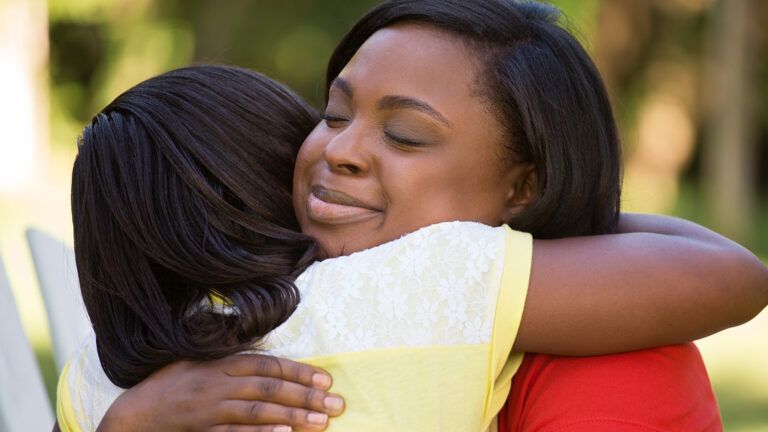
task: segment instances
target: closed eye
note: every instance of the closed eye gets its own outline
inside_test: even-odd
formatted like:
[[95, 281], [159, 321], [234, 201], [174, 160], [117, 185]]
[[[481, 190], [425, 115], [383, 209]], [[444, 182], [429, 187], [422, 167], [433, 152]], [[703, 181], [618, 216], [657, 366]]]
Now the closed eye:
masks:
[[339, 126], [339, 123], [343, 123], [348, 121], [348, 119], [336, 115], [325, 113], [323, 113], [321, 117], [326, 123], [330, 127], [335, 127]]
[[385, 138], [397, 145], [403, 146], [414, 147], [423, 147], [427, 144], [420, 141], [405, 137], [394, 134], [390, 132], [385, 131], [384, 134]]

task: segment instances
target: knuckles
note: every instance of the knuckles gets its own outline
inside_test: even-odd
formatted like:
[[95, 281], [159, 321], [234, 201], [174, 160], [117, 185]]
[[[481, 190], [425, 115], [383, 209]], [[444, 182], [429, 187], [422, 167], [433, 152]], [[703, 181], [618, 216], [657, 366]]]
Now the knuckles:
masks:
[[321, 403], [317, 402], [323, 398], [322, 394], [318, 391], [310, 389], [304, 392], [304, 407], [311, 409], [317, 409]]
[[258, 384], [258, 390], [261, 396], [268, 398], [272, 398], [278, 395], [283, 388], [283, 382], [281, 379], [273, 378], [265, 378]]
[[281, 363], [280, 360], [275, 357], [270, 356], [258, 355], [254, 361], [255, 367], [255, 375], [260, 376], [277, 376], [281, 377], [283, 376]]
[[245, 418], [251, 419], [253, 420], [257, 420], [262, 418], [264, 414], [264, 404], [260, 402], [256, 401], [255, 402], [249, 403], [246, 408], [247, 412], [245, 414]]

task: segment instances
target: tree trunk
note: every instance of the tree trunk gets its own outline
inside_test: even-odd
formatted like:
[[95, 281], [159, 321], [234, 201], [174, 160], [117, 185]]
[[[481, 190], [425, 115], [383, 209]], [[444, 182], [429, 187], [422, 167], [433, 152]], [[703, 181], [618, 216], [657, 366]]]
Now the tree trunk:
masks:
[[47, 6], [45, 0], [1, 0], [0, 5], [0, 96], [0, 130], [2, 134], [0, 141], [0, 193], [17, 193], [38, 171], [41, 158], [47, 148], [48, 136], [48, 107], [47, 74], [48, 52]]
[[711, 53], [709, 76], [706, 88], [709, 93], [708, 135], [705, 149], [703, 178], [712, 221], [714, 228], [739, 241], [748, 242], [753, 228], [752, 218], [754, 207], [755, 186], [753, 104], [751, 98], [753, 86], [751, 79], [753, 45], [753, 24], [751, 17], [755, 16], [755, 0], [720, 0], [712, 10]]

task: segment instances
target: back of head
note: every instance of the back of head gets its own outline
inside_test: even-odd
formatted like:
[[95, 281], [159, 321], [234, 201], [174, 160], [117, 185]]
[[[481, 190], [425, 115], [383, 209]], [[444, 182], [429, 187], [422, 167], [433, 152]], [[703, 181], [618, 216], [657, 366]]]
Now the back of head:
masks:
[[614, 232], [618, 221], [621, 183], [620, 143], [607, 92], [597, 70], [587, 54], [575, 38], [557, 24], [559, 12], [556, 8], [536, 2], [508, 0], [390, 0], [374, 8], [359, 20], [338, 45], [329, 62], [326, 78], [328, 87], [365, 41], [378, 30], [398, 23], [413, 22], [427, 24], [460, 36], [478, 55], [478, 93], [488, 104], [507, 136], [506, 155], [511, 163], [530, 163], [534, 166], [538, 181], [536, 196], [529, 206], [507, 223], [515, 229], [530, 232], [538, 239]]
[[[314, 258], [314, 241], [299, 233], [291, 202], [292, 171], [299, 146], [318, 121], [317, 113], [287, 89], [262, 75], [242, 69], [222, 66], [196, 66], [169, 72], [141, 83], [122, 94], [96, 116], [82, 134], [73, 171], [72, 200], [76, 261], [85, 304], [96, 332], [99, 355], [108, 377], [119, 386], [129, 387], [161, 367], [179, 359], [210, 359], [236, 352], [285, 321], [300, 300], [292, 278]], [[211, 295], [222, 297], [235, 313], [223, 314], [209, 300]]]

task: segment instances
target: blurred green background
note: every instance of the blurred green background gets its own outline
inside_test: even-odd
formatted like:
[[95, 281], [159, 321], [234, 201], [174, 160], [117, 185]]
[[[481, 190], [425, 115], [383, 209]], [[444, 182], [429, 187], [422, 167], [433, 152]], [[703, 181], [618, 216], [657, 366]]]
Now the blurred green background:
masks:
[[[214, 62], [252, 67], [286, 83], [319, 107], [322, 101], [324, 68], [332, 48], [347, 28], [376, 1], [244, 0], [0, 0], [0, 128], [5, 136], [0, 143], [0, 254], [5, 262], [28, 335], [44, 367], [49, 388], [53, 389], [55, 374], [50, 353], [47, 323], [22, 231], [29, 226], [38, 226], [71, 243], [69, 204], [69, 174], [79, 132], [92, 115], [122, 91], [148, 77], [189, 63]], [[593, 56], [609, 87], [622, 131], [625, 153], [624, 207], [628, 210], [673, 214], [694, 220], [740, 241], [766, 260], [768, 249], [768, 33], [768, 2], [755, 0], [553, 0], [567, 14], [565, 25], [578, 35]], [[768, 431], [768, 311], [753, 321], [700, 342], [723, 413], [726, 431]]]

